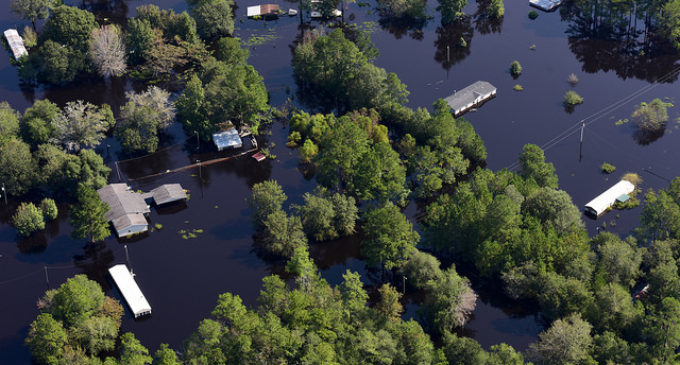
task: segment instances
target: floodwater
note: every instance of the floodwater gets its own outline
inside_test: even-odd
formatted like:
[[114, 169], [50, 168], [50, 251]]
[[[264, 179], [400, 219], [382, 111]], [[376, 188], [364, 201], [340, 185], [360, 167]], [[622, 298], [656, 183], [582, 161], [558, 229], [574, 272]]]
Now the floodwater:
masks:
[[[486, 80], [498, 87], [498, 96], [467, 116], [487, 145], [489, 169], [511, 168], [524, 143], [546, 144], [547, 159], [555, 164], [561, 185], [580, 207], [615, 182], [624, 171], [638, 172], [645, 180], [643, 188], [663, 188], [679, 169], [680, 160], [672, 157], [678, 150], [677, 110], [671, 108], [668, 132], [654, 141], [640, 141], [628, 125], [616, 126], [615, 121], [629, 117], [634, 105], [657, 97], [678, 99], [677, 76], [657, 85], [653, 82], [677, 67], [677, 58], [666, 56], [625, 56], [614, 41], [591, 39], [574, 31], [559, 13], [543, 13], [534, 21], [527, 19], [528, 4], [507, 0], [504, 21], [495, 24], [475, 15], [455, 26], [440, 27], [433, 0], [428, 3], [428, 13], [436, 16], [421, 27], [389, 28], [387, 22], [380, 20], [372, 2], [366, 8], [352, 3], [345, 12], [348, 21], [363, 25], [366, 20], [377, 24], [372, 37], [381, 54], [375, 64], [397, 73], [410, 89], [410, 107], [426, 106], [477, 80]], [[288, 203], [300, 203], [302, 193], [313, 190], [315, 181], [303, 178], [294, 152], [285, 148], [286, 127], [275, 123], [263, 139], [276, 145], [270, 150], [279, 157], [259, 164], [247, 157], [155, 177], [146, 176], [211, 158], [209, 153], [197, 153], [177, 125], [169, 129], [162, 151], [150, 157], [120, 163], [121, 177], [135, 189], [148, 190], [162, 183], [180, 183], [192, 193], [185, 207], [152, 211], [150, 221], [164, 228], [127, 242], [112, 238], [93, 246], [69, 239], [70, 229], [63, 208], [58, 220], [49, 224], [45, 232], [20, 242], [8, 221], [17, 201], [0, 209], [0, 364], [29, 364], [29, 352], [22, 344], [30, 323], [38, 313], [35, 303], [47, 287], [45, 265], [52, 288], [74, 275], [82, 272], [103, 285], [108, 295], [116, 295], [105, 276], [108, 266], [126, 261], [123, 245], [127, 244], [138, 283], [153, 307], [153, 317], [135, 322], [128, 313], [121, 330], [132, 331], [153, 353], [163, 341], [180, 350], [183, 341], [211, 311], [219, 294], [227, 291], [239, 294], [247, 305], [255, 306], [262, 277], [274, 273], [283, 274], [282, 263], [263, 260], [254, 251], [247, 199], [253, 184], [269, 179], [278, 180], [289, 197]], [[276, 38], [252, 49], [250, 63], [263, 75], [274, 105], [281, 105], [289, 96], [297, 100], [291, 66], [291, 45], [301, 31], [298, 17], [262, 22], [244, 19], [245, 7], [257, 3], [253, 0], [238, 1], [236, 34], [245, 40], [254, 35], [274, 34]], [[543, 328], [539, 317], [530, 310], [509, 302], [497, 291], [482, 289], [475, 314], [462, 333], [473, 337], [486, 347], [503, 341], [524, 350]], [[6, 100], [22, 111], [37, 99], [46, 97], [61, 104], [76, 99], [121, 106], [125, 90], [142, 88], [125, 79], [82, 82], [75, 85], [53, 89], [24, 90], [6, 56], [0, 57], [0, 100]], [[358, 237], [312, 246], [311, 253], [325, 278], [335, 285], [346, 269], [359, 271], [370, 287], [378, 275], [366, 269], [359, 256]], [[134, 13], [134, 7], [149, 1], [82, 1], [70, 1], [97, 11], [98, 18], [118, 22]], [[591, 234], [605, 222], [610, 230], [625, 235], [637, 224], [639, 209], [609, 214], [597, 221], [585, 220]], [[569, 113], [561, 104], [563, 93], [572, 87], [566, 82], [568, 74], [575, 73], [581, 81], [573, 88], [586, 100]], [[9, 12], [8, 0], [0, 3], [0, 25], [4, 29], [26, 25]], [[579, 132], [575, 124], [611, 105], [617, 105], [586, 125], [581, 159], [579, 155]], [[110, 164], [117, 159], [118, 143], [108, 139], [99, 150]], [[523, 64], [523, 74], [515, 81], [507, 70], [513, 59]], [[155, 0], [161, 7], [185, 10], [184, 0]], [[414, 316], [418, 293], [406, 293], [407, 316]], [[606, 178], [598, 168], [605, 161], [616, 165], [618, 171]], [[203, 229], [197, 238], [183, 240], [178, 230]], [[457, 47], [461, 36], [467, 41], [468, 48]], [[467, 14], [476, 14], [475, 2], [466, 9]], [[522, 84], [524, 91], [513, 91], [514, 84]], [[110, 181], [119, 181], [115, 168]]]

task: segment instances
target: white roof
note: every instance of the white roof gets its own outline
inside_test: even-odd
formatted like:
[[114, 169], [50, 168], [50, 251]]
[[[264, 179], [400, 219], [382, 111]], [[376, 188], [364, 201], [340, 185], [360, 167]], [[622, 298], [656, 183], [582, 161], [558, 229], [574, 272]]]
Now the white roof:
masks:
[[261, 14], [260, 5], [255, 5], [257, 6], [251, 6], [247, 7], [247, 17], [251, 17], [260, 15]]
[[585, 205], [585, 208], [596, 215], [600, 215], [615, 203], [616, 199], [622, 195], [629, 194], [635, 190], [635, 186], [627, 180], [622, 180], [595, 198]]
[[227, 147], [241, 147], [242, 143], [241, 139], [238, 134], [238, 132], [234, 127], [225, 131], [218, 133], [212, 135], [214, 143], [218, 148], [220, 150]]
[[19, 35], [16, 29], [9, 29], [4, 31], [4, 35], [13, 53], [15, 59], [17, 60], [23, 56], [28, 55], [28, 53], [24, 45], [23, 39]]
[[550, 11], [562, 4], [562, 0], [530, 0], [530, 5], [532, 5], [542, 10], [546, 11]]
[[138, 286], [132, 275], [125, 264], [119, 264], [112, 267], [108, 270], [135, 317], [151, 313], [151, 307]]

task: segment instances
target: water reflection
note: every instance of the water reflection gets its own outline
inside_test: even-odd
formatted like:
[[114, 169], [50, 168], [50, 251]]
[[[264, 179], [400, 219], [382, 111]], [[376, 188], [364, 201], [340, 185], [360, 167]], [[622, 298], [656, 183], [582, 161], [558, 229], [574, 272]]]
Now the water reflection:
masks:
[[83, 271], [88, 277], [90, 279], [97, 281], [102, 287], [106, 291], [111, 288], [106, 277], [108, 268], [112, 266], [115, 258], [113, 251], [107, 247], [104, 241], [91, 244], [87, 244], [84, 248], [83, 254], [78, 254], [74, 255], [75, 266]]
[[473, 16], [475, 23], [475, 29], [481, 34], [500, 33], [504, 19], [504, 17], [496, 18], [492, 18], [487, 15], [487, 11], [491, 5], [491, 0], [477, 0], [477, 9]]
[[455, 64], [461, 61], [470, 55], [470, 49], [472, 38], [474, 34], [474, 30], [472, 26], [471, 17], [466, 16], [453, 23], [438, 27], [436, 31], [437, 38], [434, 43], [436, 49], [434, 59], [441, 64], [444, 69], [448, 71]]
[[387, 31], [397, 39], [401, 39], [404, 35], [408, 35], [411, 38], [417, 40], [422, 40], [424, 37], [423, 29], [427, 23], [427, 18], [422, 18], [400, 17], [381, 16], [378, 22], [383, 30]]

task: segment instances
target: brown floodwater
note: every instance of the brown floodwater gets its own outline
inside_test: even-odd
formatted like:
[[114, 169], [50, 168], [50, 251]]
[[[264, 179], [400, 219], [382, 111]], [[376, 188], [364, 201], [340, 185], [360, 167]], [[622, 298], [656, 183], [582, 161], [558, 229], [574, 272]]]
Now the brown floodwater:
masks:
[[[565, 131], [572, 132], [579, 121], [615, 103], [618, 107], [607, 111], [586, 126], [581, 158], [577, 132], [546, 146], [546, 157], [555, 164], [561, 185], [579, 207], [614, 183], [626, 171], [638, 172], [645, 180], [643, 188], [663, 188], [679, 169], [677, 110], [670, 109], [671, 120], [664, 136], [640, 136], [628, 125], [615, 126], [615, 121], [629, 117], [634, 105], [658, 97], [678, 98], [677, 77], [672, 75], [659, 84], [653, 83], [677, 67], [677, 57], [631, 55], [622, 51], [619, 42], [594, 38], [557, 13], [541, 13], [536, 21], [527, 19], [528, 4], [506, 0], [504, 21], [492, 23], [479, 15], [474, 2], [465, 9], [471, 17], [452, 26], [440, 27], [434, 1], [428, 2], [428, 13], [436, 16], [422, 24], [396, 24], [380, 18], [372, 1], [366, 8], [352, 3], [345, 12], [347, 20], [354, 23], [375, 22], [373, 40], [380, 52], [375, 64], [397, 73], [410, 90], [410, 107], [428, 107], [435, 99], [446, 96], [477, 80], [486, 80], [498, 87], [498, 97], [466, 116], [484, 140], [488, 150], [487, 168], [512, 167], [524, 143], [545, 144]], [[199, 153], [178, 124], [169, 128], [161, 151], [152, 156], [119, 163], [121, 178], [135, 189], [148, 190], [160, 184], [178, 182], [191, 191], [191, 199], [183, 206], [151, 211], [150, 222], [162, 224], [163, 228], [131, 240], [120, 241], [112, 237], [93, 246], [71, 238], [64, 206], [57, 220], [48, 224], [46, 231], [21, 241], [7, 222], [18, 202], [11, 198], [7, 207], [0, 200], [0, 364], [29, 364], [29, 352], [22, 344], [30, 323], [38, 313], [35, 304], [47, 287], [44, 267], [48, 267], [49, 283], [52, 289], [79, 272], [101, 283], [108, 295], [117, 295], [106, 276], [107, 267], [126, 261], [123, 245], [127, 244], [137, 281], [153, 308], [153, 317], [136, 321], [127, 313], [121, 330], [133, 332], [153, 353], [163, 341], [178, 349], [203, 318], [209, 315], [219, 294], [227, 291], [239, 294], [247, 305], [255, 307], [263, 276], [283, 273], [283, 263], [264, 260], [254, 250], [247, 198], [253, 184], [269, 179], [278, 180], [289, 197], [288, 203], [301, 203], [301, 194], [313, 190], [315, 182], [303, 176], [295, 152], [285, 148], [287, 127], [274, 123], [260, 142], [268, 141], [277, 159], [259, 163], [247, 157], [170, 174], [151, 175], [215, 157], [205, 145]], [[297, 17], [265, 22], [245, 19], [245, 8], [258, 2], [247, 0], [237, 2], [237, 35], [243, 39], [272, 34], [273, 39], [252, 48], [250, 62], [264, 77], [273, 105], [282, 105], [289, 96], [298, 102], [291, 65], [291, 46], [302, 30]], [[496, 289], [479, 288], [480, 298], [472, 319], [460, 333], [473, 337], [486, 348], [503, 341], [523, 351], [544, 326], [535, 311], [526, 306], [510, 302]], [[60, 104], [76, 99], [121, 106], [125, 91], [144, 87], [124, 78], [106, 81], [83, 81], [59, 88], [21, 88], [16, 70], [4, 56], [0, 58], [0, 98], [22, 111], [37, 99], [48, 98]], [[359, 236], [335, 241], [311, 246], [311, 252], [324, 277], [333, 284], [339, 283], [346, 268], [360, 272], [367, 286], [372, 287], [381, 277], [366, 268], [359, 255]], [[149, 1], [82, 1], [68, 1], [94, 10], [99, 18], [117, 22], [133, 15], [135, 7]], [[585, 220], [591, 235], [606, 221], [608, 229], [625, 236], [637, 223], [640, 207], [629, 211], [610, 213], [597, 221]], [[569, 111], [562, 106], [562, 95], [572, 87], [566, 82], [568, 74], [575, 73], [581, 81], [572, 88], [584, 97], [584, 103]], [[0, 3], [0, 25], [3, 29], [27, 25], [9, 12], [8, 0]], [[109, 138], [97, 149], [110, 164], [120, 159], [118, 142]], [[414, 316], [421, 294], [406, 292], [406, 317]], [[183, 0], [156, 0], [151, 2], [180, 11], [187, 9]], [[515, 81], [507, 70], [513, 59], [523, 64], [523, 74]], [[599, 167], [604, 161], [617, 165], [617, 171], [608, 177], [600, 173]], [[183, 239], [178, 230], [203, 229], [196, 239]], [[417, 209], [413, 203], [406, 211], [412, 218]], [[522, 84], [524, 91], [513, 91], [514, 84]], [[462, 36], [469, 47], [458, 47]], [[115, 168], [110, 181], [119, 181]]]

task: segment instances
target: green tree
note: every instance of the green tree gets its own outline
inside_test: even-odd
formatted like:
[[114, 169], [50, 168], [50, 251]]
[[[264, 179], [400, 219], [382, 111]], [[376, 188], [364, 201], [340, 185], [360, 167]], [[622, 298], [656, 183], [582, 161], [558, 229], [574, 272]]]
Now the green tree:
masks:
[[564, 104], [568, 106], [572, 106], [577, 105], [583, 103], [583, 98], [573, 90], [568, 90], [564, 95], [563, 100]]
[[119, 325], [114, 319], [104, 316], [95, 316], [77, 321], [69, 330], [69, 340], [74, 342], [91, 355], [95, 356], [104, 351], [111, 351], [115, 348], [116, 340], [118, 335]]
[[192, 16], [196, 21], [197, 31], [200, 36], [205, 39], [210, 39], [214, 37], [229, 36], [234, 32], [234, 23], [232, 11], [233, 0], [187, 0], [192, 6], [190, 11]]
[[72, 81], [80, 70], [75, 58], [73, 60], [68, 48], [63, 47], [58, 43], [49, 39], [44, 42], [40, 48], [40, 61], [41, 65], [38, 72], [38, 76], [39, 80], [47, 82], [51, 84], [59, 84]]
[[212, 135], [216, 130], [214, 125], [210, 121], [208, 117], [207, 104], [203, 85], [199, 77], [193, 74], [189, 80], [182, 94], [175, 103], [177, 110], [177, 115], [179, 120], [183, 125], [188, 134], [192, 135], [197, 132], [203, 141], [209, 141]]
[[565, 232], [576, 229], [583, 228], [583, 223], [581, 219], [581, 212], [573, 203], [570, 195], [566, 192], [562, 190], [558, 190], [548, 187], [543, 187], [528, 197], [524, 203], [526, 211], [544, 222], [550, 222], [557, 228], [559, 232]]
[[315, 157], [318, 154], [319, 150], [318, 146], [310, 139], [305, 139], [304, 143], [300, 146], [299, 150], [300, 156], [302, 161], [306, 163], [310, 163]]
[[68, 102], [61, 113], [55, 117], [52, 123], [55, 129], [55, 136], [52, 140], [52, 142], [62, 145], [70, 151], [78, 151], [82, 148], [87, 147], [96, 147], [105, 136], [105, 131], [109, 129], [110, 125], [109, 116], [106, 107], [97, 107], [89, 103], [79, 100], [74, 102]]
[[405, 275], [408, 279], [408, 283], [419, 289], [424, 289], [428, 282], [440, 280], [443, 274], [440, 268], [440, 261], [434, 256], [423, 251], [416, 250], [403, 267], [402, 270]]
[[35, 147], [41, 144], [47, 143], [50, 139], [54, 137], [54, 128], [50, 122], [58, 116], [60, 112], [59, 106], [46, 99], [40, 100], [36, 100], [32, 106], [25, 110], [21, 126], [21, 133], [23, 140]]
[[396, 321], [400, 319], [403, 311], [403, 307], [400, 301], [402, 295], [394, 287], [387, 283], [384, 283], [378, 290], [380, 296], [380, 300], [377, 304], [377, 309], [387, 321]]
[[154, 32], [149, 21], [145, 19], [132, 18], [128, 19], [126, 37], [125, 42], [130, 54], [130, 60], [133, 65], [142, 63], [147, 60], [154, 44]]
[[462, 9], [468, 4], [468, 0], [438, 0], [439, 6], [438, 4], [437, 9], [441, 14], [441, 23], [444, 24], [452, 23], [457, 19], [465, 15]]
[[351, 180], [357, 173], [357, 167], [360, 161], [368, 152], [370, 147], [370, 143], [367, 134], [359, 127], [353, 123], [341, 123], [336, 127], [331, 129], [325, 133], [321, 140], [319, 153], [316, 158], [315, 162], [317, 166], [317, 178], [321, 184], [329, 188], [333, 189]]
[[264, 228], [264, 222], [270, 214], [282, 210], [282, 205], [287, 199], [287, 197], [280, 185], [274, 180], [268, 180], [254, 185], [252, 189], [252, 195], [248, 201], [250, 208], [254, 210], [253, 214], [251, 215], [254, 226], [258, 229]]
[[4, 102], [0, 102], [0, 141], [8, 139], [12, 137], [18, 137], [20, 125], [19, 120], [21, 118], [21, 114], [13, 109], [6, 101], [2, 101]]
[[666, 191], [660, 190], [656, 193], [650, 190], [645, 196], [645, 203], [640, 218], [640, 227], [637, 231], [642, 238], [650, 240], [659, 240], [680, 237], [680, 207]]
[[287, 257], [291, 257], [296, 248], [306, 246], [307, 242], [301, 223], [300, 218], [295, 216], [287, 217], [285, 211], [279, 210], [268, 215], [263, 222], [264, 232], [263, 244], [265, 249], [269, 252], [276, 255]]
[[471, 288], [469, 282], [466, 278], [459, 276], [453, 265], [446, 270], [435, 280], [429, 281], [426, 285], [426, 300], [423, 306], [420, 310], [427, 319], [431, 329], [435, 330], [443, 334], [457, 327], [461, 327], [464, 325], [476, 306], [477, 296]]
[[125, 72], [127, 65], [127, 54], [121, 32], [117, 25], [105, 25], [100, 28], [95, 28], [92, 32], [89, 44], [88, 55], [100, 76], [105, 77], [120, 76]]
[[522, 67], [518, 61], [513, 61], [510, 67], [510, 71], [511, 75], [515, 78], [519, 76], [522, 72]]
[[384, 206], [370, 210], [364, 215], [365, 223], [363, 229], [365, 233], [365, 239], [362, 243], [361, 251], [366, 260], [367, 264], [371, 266], [379, 266], [389, 270], [403, 265], [415, 251], [415, 247], [420, 238], [419, 234], [413, 230], [411, 223], [397, 207], [391, 203], [384, 204]]
[[139, 93], [130, 92], [126, 93], [127, 103], [121, 107], [121, 113], [120, 120], [116, 127], [115, 134], [120, 141], [124, 151], [131, 153], [138, 151], [152, 153], [156, 151], [159, 141], [158, 134], [160, 129], [165, 129], [174, 118], [175, 114], [175, 109], [173, 104], [169, 101], [170, 93], [155, 86], [151, 86], [145, 92]]
[[598, 260], [596, 266], [596, 273], [600, 276], [607, 282], [620, 284], [625, 287], [632, 287], [636, 282], [640, 274], [640, 265], [642, 260], [642, 256], [636, 246], [636, 242], [633, 240], [622, 241], [617, 235], [609, 233], [601, 233], [593, 239], [593, 245], [595, 250], [598, 254]]
[[453, 333], [447, 332], [443, 333], [442, 346], [445, 357], [448, 364], [463, 365], [483, 364], [488, 360], [488, 355], [481, 346], [481, 345], [471, 338], [465, 337], [460, 337]]
[[176, 352], [170, 348], [168, 344], [162, 343], [159, 348], [155, 353], [152, 365], [182, 365], [178, 357]]
[[40, 204], [40, 209], [44, 215], [45, 221], [50, 221], [56, 219], [58, 215], [58, 209], [56, 204], [54, 200], [49, 198], [44, 198]]
[[634, 362], [631, 355], [629, 344], [624, 340], [620, 338], [614, 333], [609, 331], [606, 331], [601, 334], [595, 335], [593, 338], [593, 356], [594, 360], [601, 364], [633, 364]]
[[488, 365], [500, 364], [509, 365], [524, 365], [525, 363], [523, 355], [510, 346], [504, 343], [497, 345], [491, 345], [489, 353], [489, 357], [486, 363]]
[[99, 313], [105, 301], [105, 296], [99, 284], [89, 279], [84, 275], [80, 274], [70, 278], [56, 290], [46, 292], [43, 302], [47, 303], [44, 310], [49, 313], [57, 320], [61, 321], [68, 327], [72, 326], [85, 320]]
[[609, 283], [596, 290], [590, 317], [592, 323], [598, 328], [612, 331], [616, 333], [624, 333], [638, 318], [642, 313], [636, 308], [634, 303], [631, 301], [629, 292], [619, 284]]
[[645, 131], [657, 131], [665, 129], [666, 123], [669, 119], [667, 109], [673, 105], [670, 103], [666, 103], [657, 98], [648, 103], [642, 103], [636, 107], [636, 110], [632, 113], [631, 117], [634, 123], [641, 129]]
[[249, 52], [248, 48], [242, 48], [241, 40], [237, 37], [222, 37], [217, 41], [215, 55], [217, 59], [230, 65], [241, 65], [246, 64], [249, 56]]
[[487, 15], [492, 18], [495, 19], [499, 19], [503, 17], [505, 9], [504, 8], [503, 0], [491, 0], [491, 2], [487, 10]]
[[11, 138], [5, 141], [0, 141], [0, 180], [5, 184], [6, 190], [4, 193], [19, 196], [27, 192], [34, 185], [37, 175], [36, 167], [29, 146], [20, 140], [15, 138]]
[[677, 0], [674, 0], [663, 3], [661, 13], [659, 20], [661, 32], [666, 38], [676, 49], [680, 49], [680, 1]]
[[532, 177], [539, 186], [557, 188], [558, 184], [558, 179], [555, 174], [555, 170], [552, 163], [545, 163], [544, 151], [537, 146], [532, 144], [528, 144], [524, 146], [522, 153], [519, 155], [520, 169], [521, 167], [520, 174], [525, 178]]
[[64, 345], [67, 343], [67, 334], [61, 323], [53, 318], [49, 313], [42, 313], [31, 323], [28, 335], [25, 341], [30, 350], [33, 357], [42, 363], [47, 364], [58, 364], [63, 354]]
[[539, 341], [531, 344], [528, 351], [528, 357], [538, 365], [547, 364], [569, 364], [586, 363], [591, 359], [590, 354], [592, 343], [592, 338], [590, 332], [592, 326], [577, 314], [574, 314], [563, 319], [559, 319], [552, 323], [551, 327], [547, 330], [539, 334]]
[[300, 216], [303, 228], [306, 234], [315, 240], [320, 241], [336, 239], [339, 235], [333, 224], [335, 216], [334, 206], [330, 200], [323, 196], [323, 192], [317, 192], [313, 195], [307, 192], [303, 197], [305, 202], [303, 206], [294, 206], [296, 213]]
[[17, 209], [15, 213], [12, 217], [12, 224], [17, 230], [20, 235], [25, 237], [30, 236], [33, 232], [41, 230], [45, 228], [45, 222], [42, 211], [32, 203], [27, 203], [23, 202]]
[[10, 5], [13, 12], [18, 15], [23, 19], [31, 21], [34, 31], [36, 28], [35, 22], [39, 19], [46, 19], [49, 15], [51, 9], [59, 3], [55, 0], [12, 0]]
[[661, 363], [667, 363], [667, 361], [673, 361], [677, 355], [675, 350], [680, 346], [680, 302], [674, 298], [664, 298], [653, 315], [649, 319], [649, 325], [645, 331], [650, 338], [651, 350], [656, 358], [661, 360]]
[[134, 334], [127, 332], [121, 336], [120, 355], [120, 360], [122, 364], [131, 365], [140, 365], [151, 364], [152, 358], [149, 354], [147, 349], [135, 338]]
[[105, 213], [109, 210], [109, 206], [100, 200], [99, 196], [95, 190], [84, 185], [79, 185], [77, 193], [77, 204], [71, 206], [70, 213], [70, 223], [73, 228], [72, 237], [75, 239], [86, 239], [92, 243], [102, 240], [110, 235], [109, 224], [105, 217]]

